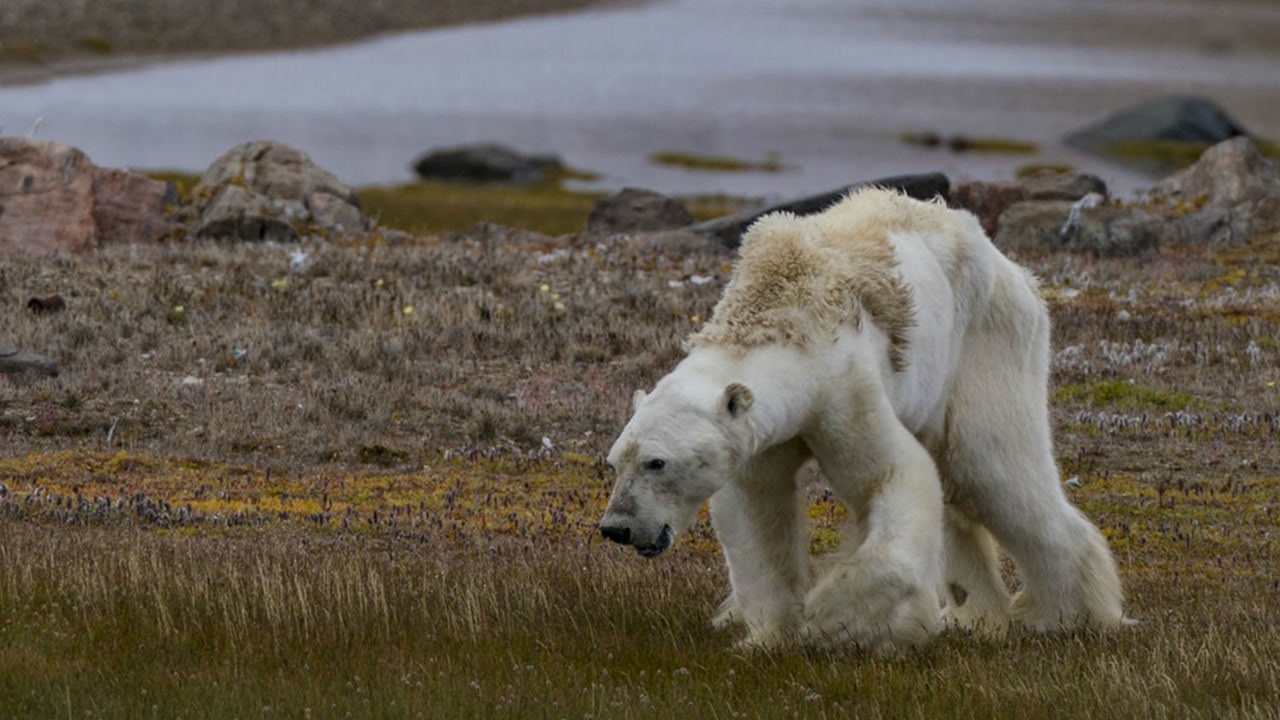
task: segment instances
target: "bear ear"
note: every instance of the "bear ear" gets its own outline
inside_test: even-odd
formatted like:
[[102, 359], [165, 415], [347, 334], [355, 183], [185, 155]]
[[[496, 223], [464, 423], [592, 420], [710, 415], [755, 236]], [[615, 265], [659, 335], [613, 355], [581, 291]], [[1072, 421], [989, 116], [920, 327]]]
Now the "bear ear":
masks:
[[647, 393], [643, 390], [636, 390], [632, 397], [633, 403], [633, 412], [638, 409], [641, 402], [647, 397]]
[[726, 387], [722, 403], [722, 407], [727, 411], [730, 417], [735, 418], [739, 417], [747, 411], [753, 403], [754, 397], [750, 389], [739, 383], [732, 383]]

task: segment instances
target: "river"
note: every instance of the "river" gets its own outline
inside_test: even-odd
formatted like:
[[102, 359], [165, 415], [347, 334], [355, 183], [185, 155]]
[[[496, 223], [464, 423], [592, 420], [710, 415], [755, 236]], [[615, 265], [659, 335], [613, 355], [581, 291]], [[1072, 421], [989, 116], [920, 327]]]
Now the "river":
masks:
[[[1150, 181], [1061, 147], [1061, 135], [1141, 99], [1166, 92], [1210, 95], [1256, 134], [1280, 139], [1280, 4], [1260, 1], [1120, 0], [662, 0], [607, 4], [588, 11], [393, 35], [319, 50], [169, 60], [0, 88], [0, 123], [8, 134], [30, 134], [81, 147], [100, 165], [200, 171], [230, 145], [265, 137], [291, 143], [353, 185], [409, 181], [411, 161], [426, 149], [474, 141], [500, 141], [527, 152], [558, 153], [572, 166], [601, 173], [600, 187], [643, 186], [670, 193], [726, 193], [778, 196], [826, 188], [849, 181], [917, 171], [942, 170], [957, 178], [1001, 179], [1028, 162], [1063, 162], [1097, 172], [1122, 192]], [[1032, 141], [1041, 148], [1035, 156], [958, 153], [903, 144], [903, 131]], [[785, 166], [783, 172], [707, 173], [657, 166], [647, 156], [668, 150], [760, 160], [773, 154]]]

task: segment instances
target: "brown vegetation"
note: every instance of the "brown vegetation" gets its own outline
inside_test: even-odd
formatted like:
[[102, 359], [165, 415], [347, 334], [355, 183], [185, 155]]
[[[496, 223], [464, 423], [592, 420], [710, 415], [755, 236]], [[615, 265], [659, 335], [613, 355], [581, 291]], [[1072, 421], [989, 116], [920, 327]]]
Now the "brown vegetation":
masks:
[[[0, 380], [0, 706], [12, 717], [109, 716], [620, 717], [1040, 717], [1063, 713], [1113, 717], [1267, 717], [1280, 701], [1280, 485], [1280, 373], [1274, 329], [1280, 317], [1280, 237], [1260, 238], [1244, 249], [1167, 248], [1154, 258], [1105, 260], [1064, 253], [1022, 257], [1043, 277], [1055, 320], [1055, 419], [1059, 458], [1071, 497], [1101, 526], [1115, 550], [1138, 626], [1105, 636], [979, 638], [952, 632], [917, 655], [891, 661], [846, 653], [741, 656], [706, 621], [727, 584], [706, 522], [669, 557], [649, 563], [597, 539], [593, 528], [611, 482], [601, 458], [623, 422], [632, 390], [648, 386], [679, 359], [681, 341], [706, 318], [728, 275], [731, 258], [710, 248], [658, 245], [650, 238], [549, 237], [489, 227], [472, 234], [425, 237], [394, 245], [372, 239], [283, 246], [190, 243], [127, 247], [53, 260], [11, 259], [0, 267], [0, 323], [7, 343], [55, 357], [60, 376]], [[829, 547], [843, 514], [812, 476], [815, 551]], [[26, 301], [56, 293], [66, 300], [62, 312], [34, 314]]]

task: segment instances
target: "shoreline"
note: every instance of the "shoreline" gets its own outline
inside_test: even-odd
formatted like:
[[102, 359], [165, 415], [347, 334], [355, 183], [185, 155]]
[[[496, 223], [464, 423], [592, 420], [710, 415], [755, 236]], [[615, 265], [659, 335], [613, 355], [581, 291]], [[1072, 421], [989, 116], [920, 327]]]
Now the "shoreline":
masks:
[[258, 12], [271, 3], [246, 0], [249, 14], [234, 1], [216, 15], [195, 6], [175, 9], [171, 0], [147, 0], [104, 9], [98, 16], [83, 14], [78, 23], [65, 21], [72, 0], [12, 0], [20, 3], [14, 14], [17, 20], [0, 26], [0, 87], [37, 84], [61, 77], [117, 72], [164, 62], [206, 59], [256, 53], [301, 51], [340, 46], [388, 34], [483, 23], [598, 8], [634, 4], [636, 0], [469, 0], [434, 2], [425, 6], [405, 0], [382, 0], [377, 10], [359, 19], [346, 17], [345, 3], [323, 0], [299, 8], [288, 2], [276, 2], [275, 14]]

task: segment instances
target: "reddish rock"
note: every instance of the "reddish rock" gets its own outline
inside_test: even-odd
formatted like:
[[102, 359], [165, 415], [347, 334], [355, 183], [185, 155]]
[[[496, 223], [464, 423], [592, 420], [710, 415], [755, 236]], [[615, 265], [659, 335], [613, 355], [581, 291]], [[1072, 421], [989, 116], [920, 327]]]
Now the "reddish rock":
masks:
[[39, 255], [92, 249], [105, 242], [150, 242], [159, 239], [174, 226], [166, 211], [178, 199], [170, 185], [137, 174], [95, 166], [79, 149], [48, 141], [3, 136], [0, 140], [0, 254], [21, 253]]
[[1005, 210], [1014, 204], [1027, 199], [1027, 190], [1020, 185], [1013, 183], [971, 181], [957, 184], [951, 189], [949, 203], [951, 207], [966, 210], [976, 215], [989, 237], [995, 237], [999, 228], [999, 219]]

